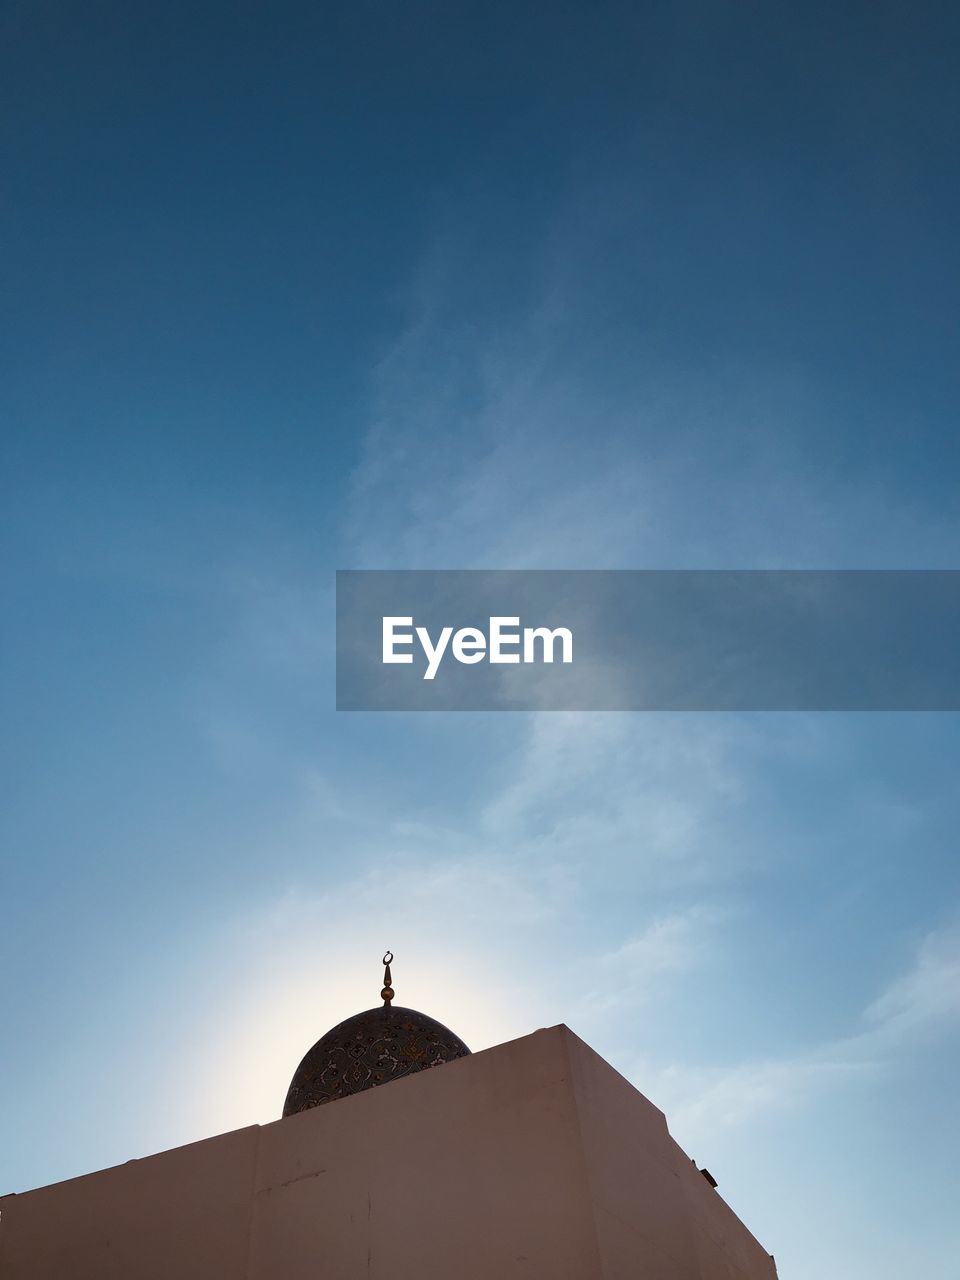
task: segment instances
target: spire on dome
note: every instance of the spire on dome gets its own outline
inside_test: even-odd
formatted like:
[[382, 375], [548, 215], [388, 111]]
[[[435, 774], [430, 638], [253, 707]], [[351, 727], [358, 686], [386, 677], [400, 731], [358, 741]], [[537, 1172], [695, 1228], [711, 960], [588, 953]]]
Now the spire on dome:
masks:
[[381, 992], [381, 996], [384, 1001], [384, 1005], [388, 1007], [393, 999], [395, 994], [392, 984], [391, 970], [390, 966], [394, 958], [392, 951], [388, 951], [384, 954], [382, 962], [385, 967], [383, 988]]

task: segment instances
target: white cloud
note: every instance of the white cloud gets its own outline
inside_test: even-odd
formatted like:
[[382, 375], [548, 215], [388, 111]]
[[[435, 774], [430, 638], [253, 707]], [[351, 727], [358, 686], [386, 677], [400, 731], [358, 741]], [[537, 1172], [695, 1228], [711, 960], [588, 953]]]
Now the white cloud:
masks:
[[717, 927], [723, 917], [716, 910], [695, 904], [683, 911], [656, 917], [640, 930], [633, 933], [612, 949], [594, 956], [586, 955], [578, 959], [577, 969], [581, 990], [571, 992], [571, 1018], [577, 1026], [581, 1017], [592, 1022], [611, 1014], [647, 1002], [655, 993], [661, 995], [670, 990], [676, 976], [688, 973], [704, 963], [712, 947], [717, 945]]
[[922, 1036], [933, 1034], [945, 1026], [960, 1021], [960, 928], [950, 927], [928, 934], [921, 942], [914, 962], [908, 971], [896, 979], [865, 1009], [864, 1020], [868, 1028], [859, 1039], [891, 1049], [908, 1046]]
[[626, 874], [628, 884], [644, 874], [649, 888], [706, 879], [726, 879], [742, 862], [727, 846], [718, 858], [719, 820], [737, 811], [744, 795], [744, 748], [752, 740], [752, 730], [728, 719], [703, 717], [625, 716], [583, 713], [547, 713], [530, 718], [510, 760], [502, 783], [485, 805], [480, 819], [482, 834], [517, 851], [563, 863], [605, 865], [609, 874]]
[[845, 1087], [887, 1067], [914, 1048], [920, 1035], [932, 1038], [960, 1020], [960, 932], [953, 926], [929, 933], [920, 944], [914, 962], [867, 1007], [858, 1026], [850, 1034], [791, 1056], [742, 1062], [725, 1066], [666, 1064], [650, 1059], [637, 1062], [629, 1074], [667, 1115], [673, 1131], [687, 1144], [701, 1145], [722, 1130], [747, 1125], [766, 1113], [796, 1110], [814, 1100], [825, 1091]]
[[[864, 456], [861, 473], [846, 477], [811, 460], [811, 442], [844, 430], [840, 409], [801, 367], [745, 365], [715, 370], [696, 360], [670, 362], [636, 336], [631, 369], [609, 379], [598, 338], [609, 318], [590, 314], [590, 285], [566, 267], [598, 233], [589, 216], [567, 220], [560, 213], [546, 238], [542, 261], [531, 268], [534, 294], [480, 325], [462, 311], [479, 267], [454, 228], [440, 239], [410, 287], [410, 317], [373, 374], [371, 423], [344, 510], [346, 549], [359, 567], [863, 567], [950, 566], [960, 550], [960, 523], [936, 514], [868, 471], [876, 459]], [[592, 324], [596, 359], [578, 360], [576, 347]]]
[[645, 1067], [643, 1088], [666, 1113], [672, 1131], [688, 1140], [695, 1136], [698, 1143], [718, 1131], [750, 1124], [766, 1112], [794, 1109], [813, 1099], [822, 1091], [845, 1085], [872, 1069], [869, 1063], [848, 1060], [817, 1052], [807, 1056], [746, 1062], [727, 1068]]

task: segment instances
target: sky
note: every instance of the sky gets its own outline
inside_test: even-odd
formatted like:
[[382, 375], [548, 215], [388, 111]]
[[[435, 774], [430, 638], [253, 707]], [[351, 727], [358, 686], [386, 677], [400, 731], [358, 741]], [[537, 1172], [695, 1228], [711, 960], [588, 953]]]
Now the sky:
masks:
[[23, 1190], [278, 1115], [298, 1058], [333, 1022], [377, 1002], [383, 950], [393, 949], [396, 998], [450, 1024], [475, 1050], [564, 1021], [665, 1111], [673, 1134], [777, 1259], [782, 1280], [955, 1280], [960, 970], [956, 714], [341, 713], [334, 711], [333, 588], [337, 568], [957, 568], [960, 557], [957, 324], [960, 86], [954, 68], [960, 22], [948, 4], [446, 3], [76, 5], [12, 1], [2, 12], [1, 617], [0, 1192]]

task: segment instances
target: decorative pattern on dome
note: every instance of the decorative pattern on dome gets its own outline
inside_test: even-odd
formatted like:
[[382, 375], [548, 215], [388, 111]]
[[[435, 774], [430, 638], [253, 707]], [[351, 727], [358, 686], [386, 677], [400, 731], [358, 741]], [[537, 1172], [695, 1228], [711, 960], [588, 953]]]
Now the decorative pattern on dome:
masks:
[[308, 1051], [295, 1072], [283, 1109], [284, 1117], [470, 1054], [463, 1041], [442, 1024], [415, 1010], [394, 1006], [389, 965], [393, 958], [390, 953], [383, 958], [386, 969], [383, 992], [384, 1006], [357, 1014], [330, 1030]]
[[310, 1049], [298, 1067], [289, 1089], [283, 1111], [286, 1116], [467, 1055], [471, 1050], [449, 1029], [418, 1011], [388, 1005], [358, 1014], [336, 1026]]

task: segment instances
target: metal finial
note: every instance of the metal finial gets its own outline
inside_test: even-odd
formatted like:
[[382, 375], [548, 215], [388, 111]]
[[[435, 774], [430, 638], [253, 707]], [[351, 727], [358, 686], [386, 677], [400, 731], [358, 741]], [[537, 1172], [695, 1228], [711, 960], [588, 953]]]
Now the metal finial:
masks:
[[385, 966], [384, 979], [384, 985], [380, 995], [384, 1001], [384, 1005], [388, 1008], [393, 998], [395, 993], [391, 984], [392, 979], [390, 966], [394, 958], [392, 951], [388, 951], [384, 954], [382, 962]]

